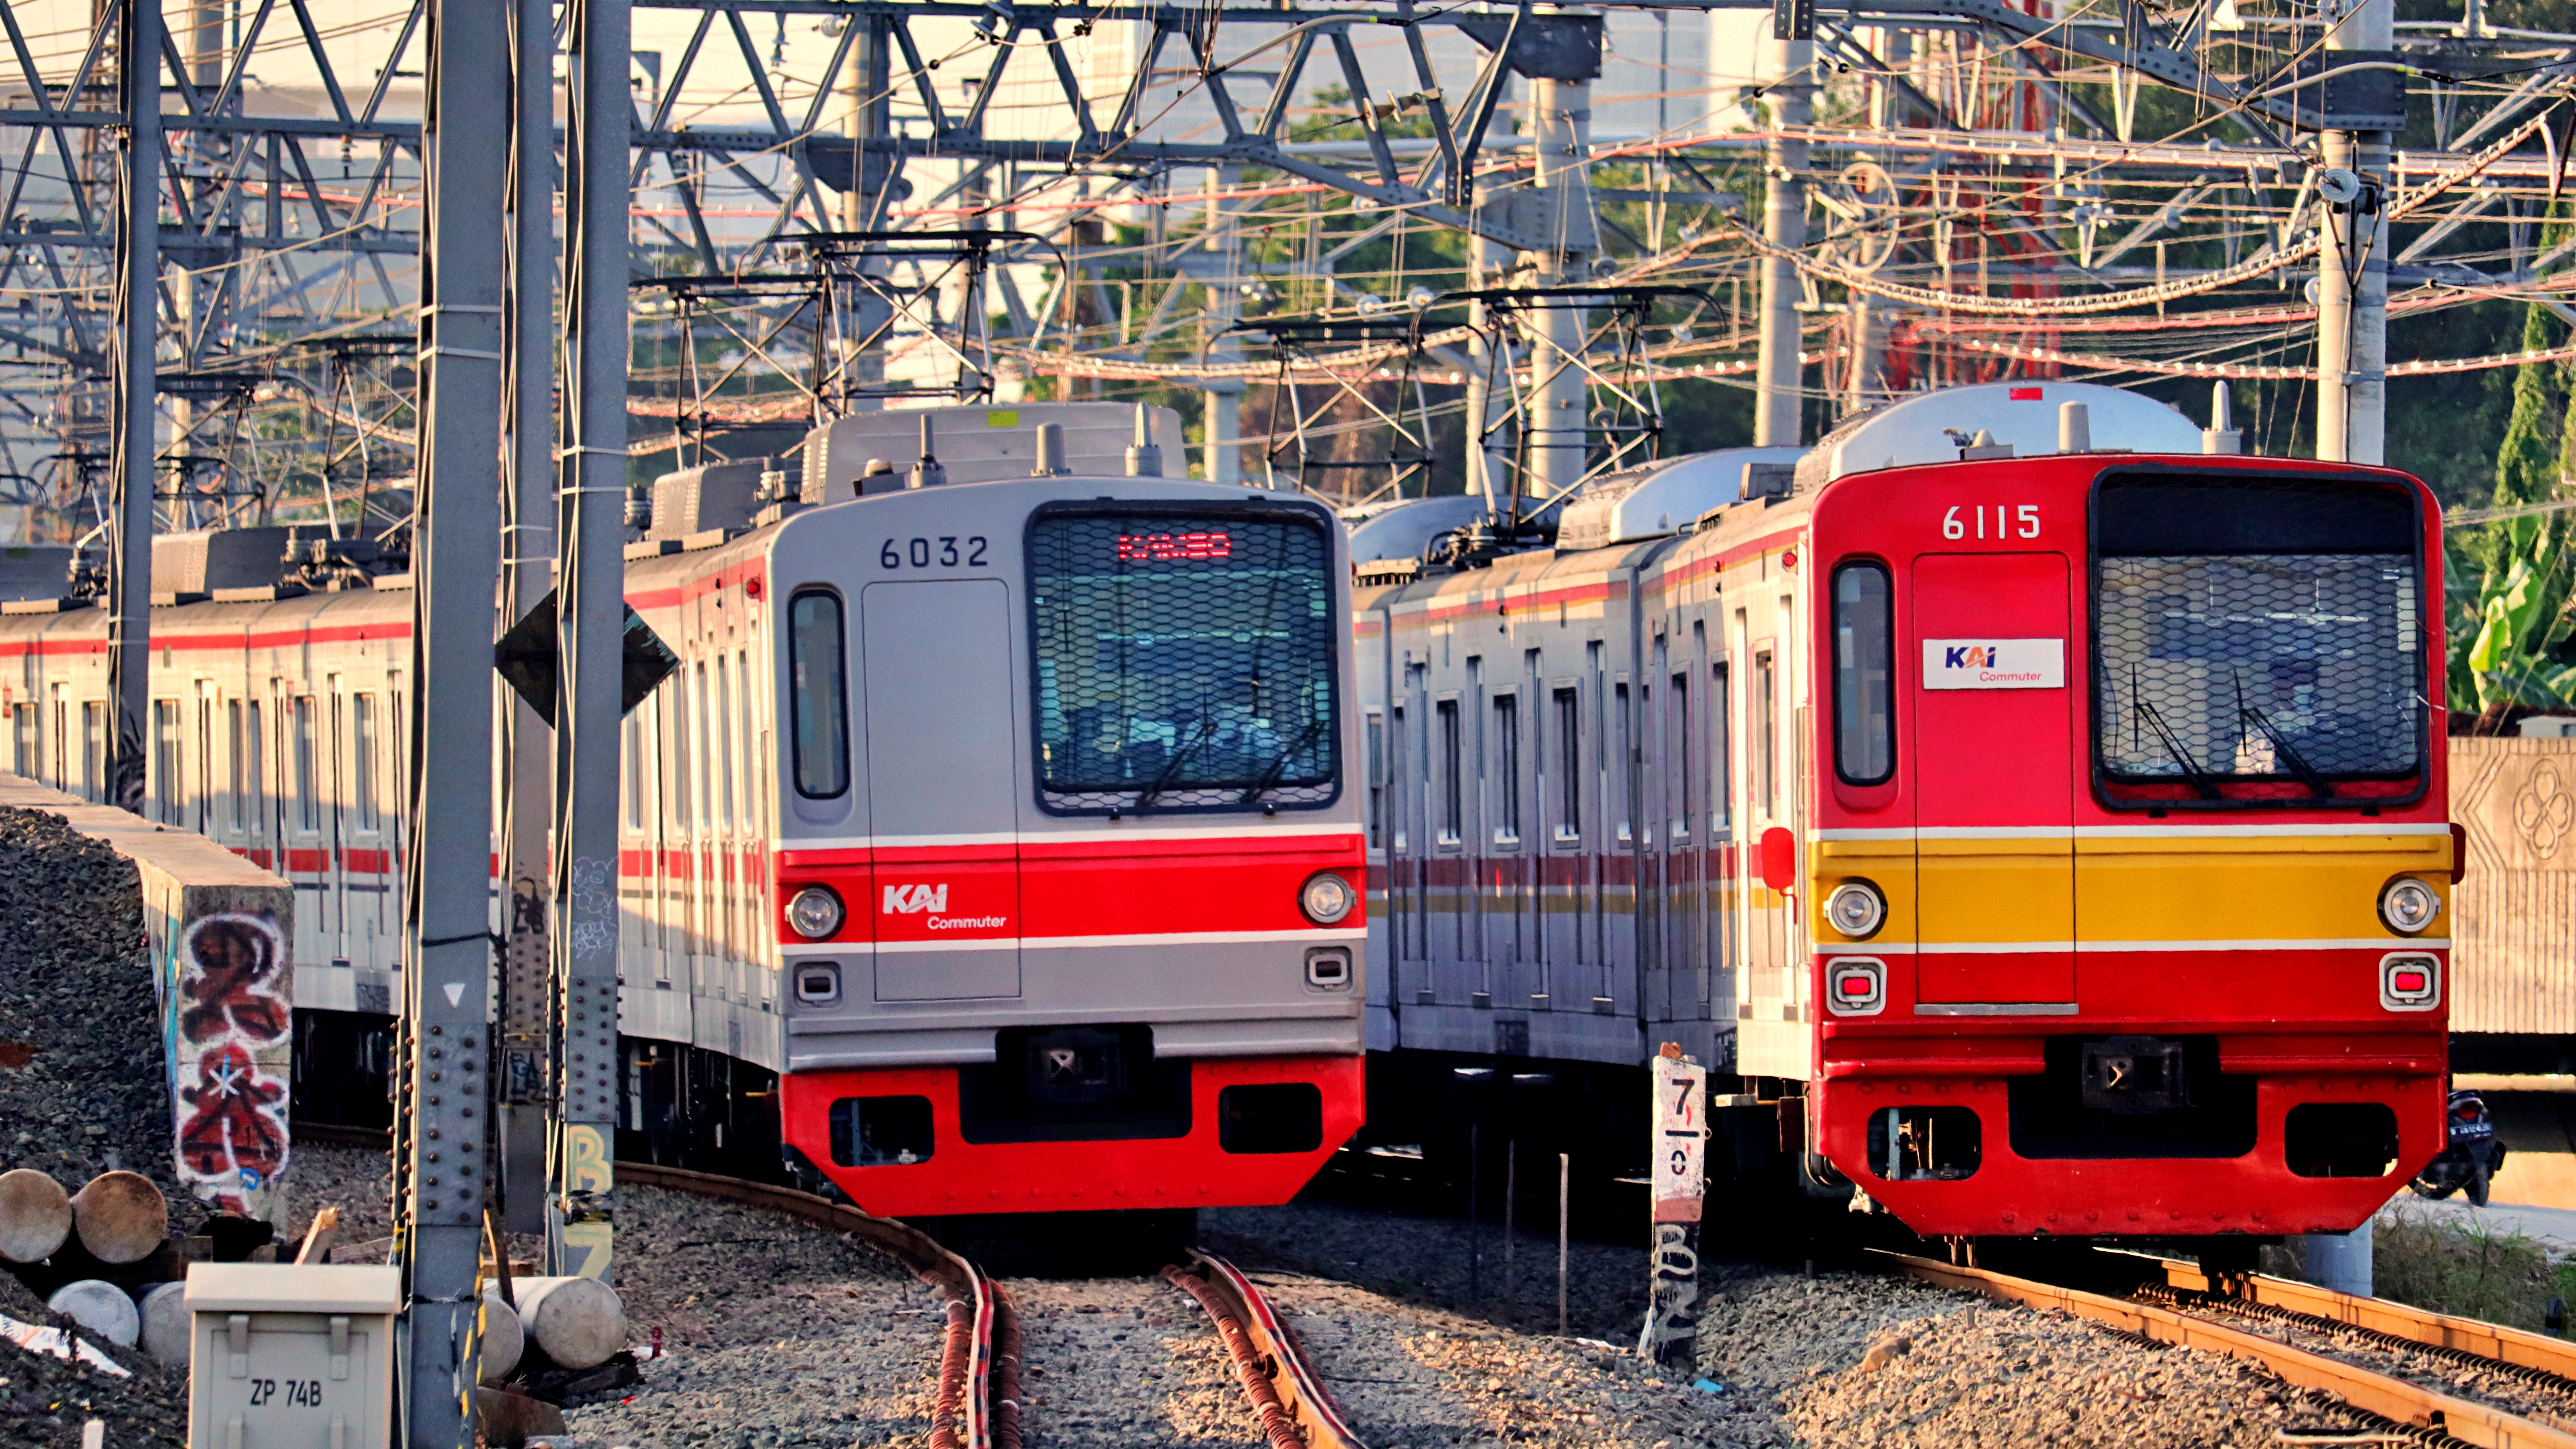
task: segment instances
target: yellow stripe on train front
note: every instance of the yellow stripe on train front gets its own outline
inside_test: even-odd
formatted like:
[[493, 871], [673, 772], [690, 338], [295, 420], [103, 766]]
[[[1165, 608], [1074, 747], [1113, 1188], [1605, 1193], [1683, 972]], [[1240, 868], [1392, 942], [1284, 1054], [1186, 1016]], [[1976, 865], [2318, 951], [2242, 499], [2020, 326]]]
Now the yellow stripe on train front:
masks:
[[[1811, 847], [1810, 932], [1820, 949], [1867, 949], [1830, 929], [1820, 905], [1838, 881], [1860, 876], [1878, 886], [1888, 903], [1888, 920], [1870, 945], [2007, 947], [2072, 942], [2098, 947], [2123, 943], [2317, 943], [2321, 946], [2383, 941], [2393, 950], [2412, 940], [2448, 937], [2450, 841], [2445, 835], [2339, 836], [2037, 838], [1823, 841]], [[2380, 921], [2376, 901], [2387, 881], [2403, 873], [2426, 881], [2444, 900], [2444, 915], [2420, 938], [2401, 937]]]

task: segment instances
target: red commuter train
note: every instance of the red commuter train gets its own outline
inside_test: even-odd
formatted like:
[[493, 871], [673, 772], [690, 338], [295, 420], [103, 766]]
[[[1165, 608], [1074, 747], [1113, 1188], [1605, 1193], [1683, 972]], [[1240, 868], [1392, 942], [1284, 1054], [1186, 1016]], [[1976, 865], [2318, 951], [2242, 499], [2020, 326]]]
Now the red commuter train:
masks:
[[[1372, 1131], [1403, 1140], [1441, 1127], [1404, 1111], [1462, 1064], [1545, 1080], [1574, 1122], [1635, 1121], [1645, 1057], [1674, 1040], [1712, 1067], [1713, 1119], [1748, 1164], [1772, 1141], [1793, 1150], [1814, 1189], [1859, 1191], [1924, 1235], [2264, 1236], [2357, 1226], [2444, 1143], [2447, 906], [2457, 857], [2443, 774], [2441, 522], [2424, 485], [2389, 469], [2194, 453], [2181, 420], [2133, 419], [2150, 451], [2050, 451], [2059, 400], [2087, 399], [2097, 418], [2159, 403], [2059, 384], [1935, 393], [1856, 420], [1789, 469], [1755, 467], [1723, 505], [1630, 531], [1569, 511], [1556, 545], [1453, 566], [1365, 565], [1357, 622], [1384, 898], [1372, 944]], [[1926, 466], [1877, 466], [1893, 413], [2003, 423], [2027, 400], [2020, 445]], [[1653, 471], [1598, 485], [1603, 508], [1655, 487]]]

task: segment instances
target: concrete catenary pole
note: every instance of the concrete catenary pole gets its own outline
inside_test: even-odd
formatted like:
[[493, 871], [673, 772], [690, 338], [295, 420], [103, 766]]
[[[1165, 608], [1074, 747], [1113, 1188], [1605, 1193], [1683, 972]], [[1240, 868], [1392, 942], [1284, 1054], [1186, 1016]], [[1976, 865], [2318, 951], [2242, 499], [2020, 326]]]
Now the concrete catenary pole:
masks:
[[145, 804], [146, 768], [144, 724], [149, 705], [151, 542], [155, 516], [156, 376], [159, 184], [163, 169], [159, 74], [163, 40], [159, 0], [128, 0], [118, 34], [121, 100], [127, 118], [117, 172], [116, 276], [111, 354], [114, 527], [110, 536], [109, 690], [114, 702], [105, 799], [140, 815]]
[[[1532, 185], [1543, 202], [1541, 213], [1549, 233], [1549, 249], [1524, 257], [1534, 283], [1544, 288], [1590, 285], [1592, 260], [1599, 254], [1598, 230], [1588, 193], [1589, 83], [1537, 77], [1530, 82], [1528, 115], [1534, 164]], [[1552, 305], [1532, 312], [1528, 417], [1524, 431], [1528, 473], [1524, 489], [1529, 503], [1542, 502], [1575, 487], [1585, 472], [1589, 448], [1589, 390], [1582, 360], [1588, 314], [1578, 306]]]
[[[2323, 165], [2352, 172], [2361, 182], [2362, 196], [2354, 203], [2328, 206], [2321, 234], [2319, 309], [2319, 458], [2377, 465], [2385, 460], [2386, 305], [2388, 277], [2384, 188], [2390, 180], [2388, 131], [2327, 130], [2321, 137]], [[2325, 0], [2327, 69], [2353, 60], [2340, 52], [2389, 53], [2393, 47], [2393, 0]]]
[[[1214, 257], [1204, 284], [1207, 300], [1206, 325], [1211, 342], [1206, 354], [1212, 364], [1231, 364], [1241, 359], [1240, 343], [1224, 331], [1240, 318], [1241, 252], [1234, 207], [1227, 196], [1240, 179], [1240, 167], [1216, 165], [1206, 172], [1206, 212], [1203, 246]], [[1230, 486], [1240, 483], [1240, 404], [1246, 385], [1240, 376], [1203, 377], [1205, 481]]]
[[628, 351], [630, 10], [628, 0], [576, 0], [570, 25], [572, 91], [566, 165], [564, 420], [567, 437], [560, 474], [558, 627], [561, 650], [555, 732], [555, 1132], [550, 1154], [553, 1217], [548, 1244], [553, 1271], [612, 1282], [613, 1138], [618, 1081], [617, 804], [623, 610], [622, 509], [627, 473], [625, 404]]
[[509, 0], [434, 0], [429, 18], [418, 354], [419, 459], [413, 528], [414, 640], [403, 994], [406, 1052], [397, 1099], [397, 1234], [405, 1280], [403, 1442], [413, 1449], [451, 1449], [470, 1440], [488, 1101], [486, 1020], [493, 960], [489, 932], [495, 578], [500, 568], [500, 424], [510, 68]]
[[[550, 0], [514, 0], [514, 82], [508, 392], [502, 613], [505, 623], [521, 620], [543, 600], [551, 586], [555, 523], [553, 320], [554, 227], [553, 34]], [[554, 994], [550, 970], [550, 870], [547, 848], [552, 776], [545, 719], [513, 690], [496, 688], [502, 778], [500, 843], [508, 904], [496, 1019], [500, 1036], [495, 1075], [495, 1192], [508, 1230], [533, 1234], [544, 1231], [549, 1041]]]
[[[2319, 415], [2317, 453], [2320, 459], [2376, 464], [2385, 462], [2388, 261], [2385, 189], [2390, 181], [2390, 132], [2327, 130], [2321, 139], [2325, 167], [2350, 171], [2360, 180], [2361, 196], [2350, 204], [2328, 206], [2321, 232], [2319, 307]], [[2310, 1234], [2303, 1243], [2307, 1276], [2324, 1286], [2366, 1297], [2373, 1292], [2374, 1229], [2367, 1221], [2349, 1234]], [[2348, 61], [2337, 52], [2375, 52], [2384, 57], [2393, 50], [2394, 0], [2326, 0], [2322, 12], [2328, 26], [2323, 64], [2329, 69]]]
[[1793, 447], [1801, 442], [1800, 280], [1792, 258], [1806, 247], [1806, 183], [1808, 143], [1778, 134], [1786, 128], [1806, 126], [1812, 119], [1813, 40], [1782, 38], [1776, 31], [1762, 41], [1767, 122], [1775, 134], [1766, 149], [1763, 231], [1768, 246], [1759, 263], [1759, 329], [1753, 445]]

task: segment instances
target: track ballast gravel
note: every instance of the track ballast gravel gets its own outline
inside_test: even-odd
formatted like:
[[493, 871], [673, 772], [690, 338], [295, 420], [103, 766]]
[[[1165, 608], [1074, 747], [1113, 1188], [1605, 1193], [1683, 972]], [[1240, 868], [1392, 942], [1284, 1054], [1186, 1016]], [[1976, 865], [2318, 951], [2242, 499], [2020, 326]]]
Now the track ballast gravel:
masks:
[[0, 898], [9, 926], [0, 933], [0, 1167], [46, 1170], [71, 1191], [113, 1166], [145, 1174], [177, 1205], [190, 1201], [175, 1179], [171, 1112], [157, 999], [143, 931], [139, 885], [133, 864], [44, 811], [0, 806]]

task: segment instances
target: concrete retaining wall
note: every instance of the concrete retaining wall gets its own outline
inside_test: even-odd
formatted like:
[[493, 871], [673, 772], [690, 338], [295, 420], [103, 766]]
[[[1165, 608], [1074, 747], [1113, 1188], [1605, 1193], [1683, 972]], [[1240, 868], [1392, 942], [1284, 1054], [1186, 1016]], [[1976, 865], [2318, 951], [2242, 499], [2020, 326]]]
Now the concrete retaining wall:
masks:
[[137, 868], [162, 1020], [177, 1177], [210, 1204], [286, 1226], [283, 1179], [290, 1159], [293, 974], [293, 891], [285, 880], [194, 833], [160, 826], [113, 807], [93, 805], [11, 774], [0, 773], [0, 805], [50, 812], [133, 862]]

